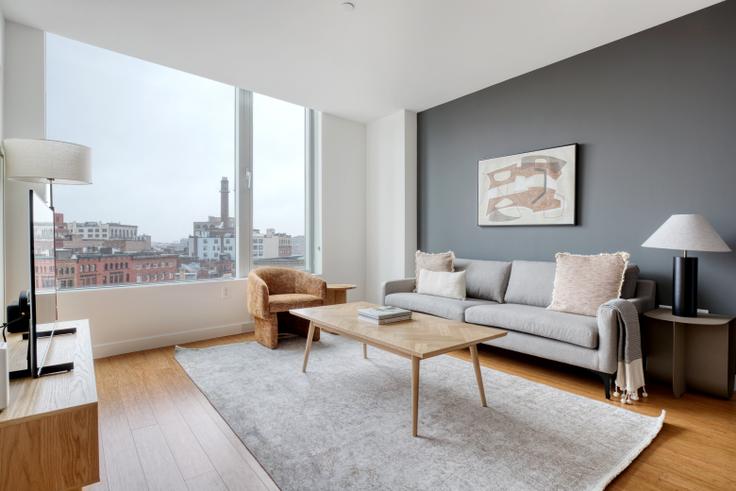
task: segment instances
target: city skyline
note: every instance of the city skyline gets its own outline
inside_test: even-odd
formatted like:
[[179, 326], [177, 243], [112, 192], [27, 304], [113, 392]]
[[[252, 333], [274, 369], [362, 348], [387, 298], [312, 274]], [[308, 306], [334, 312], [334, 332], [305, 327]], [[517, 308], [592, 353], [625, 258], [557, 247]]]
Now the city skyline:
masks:
[[[97, 220], [83, 222], [67, 221], [62, 213], [55, 211], [52, 222], [34, 222], [34, 243], [36, 247], [34, 281], [38, 287], [48, 288], [50, 284], [65, 289], [201, 280], [234, 276], [236, 260], [236, 242], [232, 220], [209, 216], [208, 221], [192, 222], [192, 232], [186, 239], [165, 247], [156, 247], [150, 236], [138, 233], [138, 226], [134, 224], [107, 223]], [[253, 264], [274, 265], [303, 268], [305, 264], [306, 241], [304, 235], [292, 236], [269, 228], [262, 233], [254, 230], [251, 257]], [[228, 212], [226, 194], [221, 202], [221, 215]], [[54, 254], [48, 253], [52, 249], [56, 249]]]

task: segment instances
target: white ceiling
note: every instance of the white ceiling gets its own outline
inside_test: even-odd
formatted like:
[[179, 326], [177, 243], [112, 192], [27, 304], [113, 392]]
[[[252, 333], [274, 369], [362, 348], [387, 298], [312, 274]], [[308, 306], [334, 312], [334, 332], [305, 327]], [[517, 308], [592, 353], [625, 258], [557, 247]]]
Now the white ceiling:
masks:
[[400, 109], [423, 110], [719, 2], [712, 0], [357, 0], [354, 12], [345, 12], [336, 0], [0, 0], [0, 5], [6, 18], [54, 33], [180, 69], [355, 120], [368, 121]]

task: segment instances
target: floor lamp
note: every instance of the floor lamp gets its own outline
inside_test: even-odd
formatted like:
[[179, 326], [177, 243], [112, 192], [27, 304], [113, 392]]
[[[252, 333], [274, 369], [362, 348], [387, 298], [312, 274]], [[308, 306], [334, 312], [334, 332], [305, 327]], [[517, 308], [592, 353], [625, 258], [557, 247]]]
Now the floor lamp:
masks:
[[[55, 210], [53, 200], [53, 184], [91, 184], [91, 149], [85, 146], [71, 143], [52, 140], [11, 138], [3, 141], [0, 147], [0, 157], [4, 159], [5, 177], [9, 180], [48, 184], [49, 188], [48, 199], [49, 206], [54, 214], [55, 223]], [[53, 246], [54, 268], [56, 268], [56, 227], [53, 223]], [[55, 315], [58, 320], [58, 305], [54, 294], [54, 305]], [[68, 328], [65, 332], [57, 331], [59, 334], [75, 332], [75, 328]]]
[[53, 184], [91, 184], [91, 149], [85, 146], [72, 143], [51, 140], [10, 138], [3, 141], [2, 152], [5, 162], [5, 176], [10, 180], [49, 184], [49, 206], [54, 210], [53, 195]]

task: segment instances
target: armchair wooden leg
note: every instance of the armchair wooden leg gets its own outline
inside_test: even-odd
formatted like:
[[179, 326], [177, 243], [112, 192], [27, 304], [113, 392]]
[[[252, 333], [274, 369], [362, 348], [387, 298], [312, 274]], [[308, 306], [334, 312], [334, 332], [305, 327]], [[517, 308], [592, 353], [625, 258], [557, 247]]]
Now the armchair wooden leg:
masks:
[[255, 330], [256, 340], [262, 345], [271, 349], [275, 349], [278, 344], [278, 322], [276, 314], [271, 314], [268, 319], [254, 318], [255, 324]]

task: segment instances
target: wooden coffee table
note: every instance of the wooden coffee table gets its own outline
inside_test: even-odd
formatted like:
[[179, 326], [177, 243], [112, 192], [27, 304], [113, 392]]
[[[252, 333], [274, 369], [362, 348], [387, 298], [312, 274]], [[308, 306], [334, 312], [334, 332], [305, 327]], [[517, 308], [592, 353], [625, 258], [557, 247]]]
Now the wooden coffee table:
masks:
[[302, 371], [306, 372], [314, 330], [320, 328], [326, 331], [352, 338], [364, 344], [364, 356], [366, 356], [365, 345], [369, 345], [411, 360], [412, 366], [412, 435], [417, 436], [419, 377], [420, 360], [429, 358], [468, 347], [470, 351], [482, 406], [487, 407], [476, 344], [507, 335], [505, 330], [469, 324], [414, 312], [411, 320], [387, 325], [377, 325], [358, 318], [358, 309], [376, 306], [365, 302], [352, 303], [290, 310], [292, 314], [310, 321], [303, 363]]

